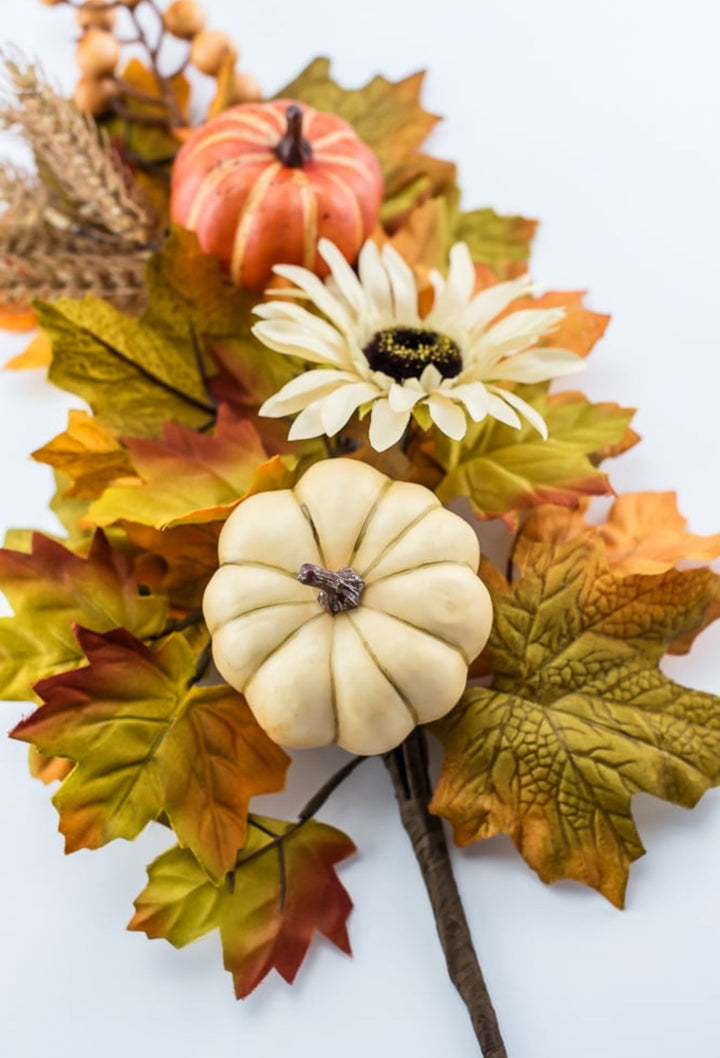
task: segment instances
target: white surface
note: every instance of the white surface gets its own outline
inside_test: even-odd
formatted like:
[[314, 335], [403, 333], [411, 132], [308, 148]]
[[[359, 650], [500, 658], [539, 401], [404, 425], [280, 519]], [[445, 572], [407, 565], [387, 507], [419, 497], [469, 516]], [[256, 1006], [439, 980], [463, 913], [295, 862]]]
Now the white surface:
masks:
[[[717, 324], [720, 158], [718, 142], [717, 8], [706, 0], [606, 0], [601, 4], [556, 0], [331, 3], [327, 0], [246, 4], [208, 0], [213, 26], [234, 31], [247, 64], [272, 91], [319, 52], [333, 55], [340, 80], [357, 84], [379, 71], [391, 77], [428, 65], [427, 105], [448, 118], [431, 146], [460, 162], [467, 207], [486, 205], [543, 219], [532, 272], [546, 288], [590, 288], [592, 306], [615, 317], [582, 382], [590, 397], [636, 404], [643, 444], [610, 467], [617, 490], [678, 488], [682, 508], [698, 533], [720, 530], [717, 423], [720, 375]], [[340, 872], [356, 904], [350, 923], [354, 960], [317, 941], [292, 990], [274, 975], [244, 1004], [236, 1004], [213, 937], [182, 951], [123, 931], [147, 863], [167, 839], [151, 831], [136, 842], [65, 858], [46, 790], [26, 777], [24, 745], [0, 740], [0, 1042], [7, 1058], [152, 1058], [326, 1056], [468, 1057], [478, 1053], [460, 1002], [447, 981], [427, 902], [380, 763], [368, 762], [328, 804], [321, 817], [347, 830], [361, 850]], [[597, 894], [572, 883], [543, 887], [504, 838], [484, 843], [455, 857], [462, 892], [511, 1058], [714, 1058], [720, 1051], [718, 947], [720, 943], [720, 794], [713, 792], [691, 813], [639, 796], [634, 809], [648, 853], [632, 870], [626, 912], [617, 912]], [[0, 374], [0, 522], [51, 528], [49, 474], [26, 455], [64, 427], [65, 408], [79, 402], [49, 391], [37, 374]], [[70, 14], [27, 0], [0, 0], [2, 35], [40, 56], [68, 87], [73, 79]], [[667, 671], [692, 685], [720, 692], [720, 627], [701, 636], [690, 658], [668, 662]], [[265, 810], [289, 814], [341, 757], [331, 752], [302, 754], [292, 776], [292, 796]], [[2, 361], [23, 343], [0, 336]], [[4, 706], [7, 729], [24, 711]]]

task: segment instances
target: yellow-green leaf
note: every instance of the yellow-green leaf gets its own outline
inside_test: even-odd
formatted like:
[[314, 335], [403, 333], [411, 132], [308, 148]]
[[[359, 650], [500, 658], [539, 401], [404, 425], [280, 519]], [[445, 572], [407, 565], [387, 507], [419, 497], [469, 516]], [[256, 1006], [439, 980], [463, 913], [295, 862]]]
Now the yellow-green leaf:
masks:
[[81, 848], [97, 848], [118, 837], [132, 840], [151, 821], [165, 813], [176, 834], [212, 876], [220, 878], [233, 866], [246, 839], [248, 802], [253, 795], [283, 789], [289, 758], [259, 727], [242, 698], [230, 687], [195, 684], [195, 658], [185, 639], [171, 635], [157, 651], [151, 651], [122, 628], [101, 636], [78, 628], [78, 640], [90, 664], [39, 683], [36, 690], [46, 704], [16, 727], [12, 736], [31, 743], [44, 754], [70, 758], [77, 764], [54, 796], [68, 853]]
[[542, 503], [552, 503], [573, 508], [581, 496], [606, 494], [611, 491], [606, 475], [595, 464], [612, 446], [629, 447], [636, 435], [625, 441], [634, 411], [611, 403], [594, 404], [578, 393], [546, 397], [547, 384], [534, 387], [523, 387], [517, 391], [540, 411], [548, 426], [549, 438], [544, 442], [527, 423], [515, 430], [492, 419], [471, 427], [463, 443], [448, 442], [439, 434], [436, 438], [439, 457], [447, 472], [436, 492], [445, 503], [457, 496], [467, 497], [476, 515], [481, 518], [501, 517], [511, 527], [516, 527], [518, 510]]
[[720, 698], [678, 685], [659, 671], [659, 660], [676, 638], [701, 628], [707, 611], [720, 594], [720, 578], [708, 570], [671, 571], [657, 577], [612, 575], [599, 540], [580, 535], [564, 545], [546, 546], [522, 539], [515, 558], [524, 575], [511, 592], [494, 592], [495, 620], [488, 648], [493, 675], [492, 687], [470, 689], [453, 712], [432, 727], [446, 749], [444, 768], [432, 802], [433, 810], [451, 820], [460, 845], [505, 831], [545, 882], [572, 877], [597, 889], [622, 907], [629, 865], [644, 851], [630, 812], [632, 796], [640, 790], [690, 808], [720, 777]]
[[330, 77], [330, 61], [326, 58], [317, 58], [292, 82], [278, 93], [278, 97], [296, 99], [316, 108], [334, 113], [353, 125], [358, 135], [376, 154], [386, 176], [414, 154], [440, 119], [424, 110], [419, 100], [425, 74], [422, 70], [398, 82], [392, 82], [379, 75], [361, 88], [349, 90], [341, 87]]

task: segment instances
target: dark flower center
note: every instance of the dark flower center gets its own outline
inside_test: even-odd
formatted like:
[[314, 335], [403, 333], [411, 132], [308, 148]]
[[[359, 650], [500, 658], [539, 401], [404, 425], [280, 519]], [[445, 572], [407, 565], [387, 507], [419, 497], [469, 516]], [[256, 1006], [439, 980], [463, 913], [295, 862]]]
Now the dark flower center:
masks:
[[428, 329], [398, 326], [376, 332], [363, 350], [371, 368], [384, 373], [399, 382], [412, 377], [419, 377], [426, 366], [432, 363], [445, 379], [459, 374], [463, 366], [461, 351], [457, 344], [447, 336]]

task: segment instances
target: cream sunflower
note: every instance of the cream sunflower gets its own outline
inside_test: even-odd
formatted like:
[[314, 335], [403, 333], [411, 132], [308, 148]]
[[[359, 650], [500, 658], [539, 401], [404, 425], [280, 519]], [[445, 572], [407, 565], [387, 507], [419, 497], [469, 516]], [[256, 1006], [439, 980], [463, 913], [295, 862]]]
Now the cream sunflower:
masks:
[[325, 282], [299, 265], [275, 265], [274, 272], [294, 283], [296, 289], [282, 292], [311, 301], [322, 317], [290, 300], [273, 300], [254, 309], [261, 318], [252, 331], [264, 345], [279, 353], [299, 357], [318, 367], [295, 377], [261, 406], [260, 414], [272, 417], [297, 415], [288, 436], [293, 440], [336, 434], [360, 407], [371, 406], [369, 440], [377, 451], [385, 450], [401, 439], [412, 414], [425, 405], [434, 425], [449, 437], [460, 441], [467, 431], [468, 417], [477, 423], [489, 416], [519, 429], [522, 416], [545, 438], [547, 426], [536, 410], [511, 391], [496, 385], [500, 382], [536, 383], [581, 370], [584, 362], [572, 352], [550, 347], [537, 348], [537, 341], [555, 328], [564, 314], [564, 309], [520, 309], [493, 323], [514, 300], [532, 291], [528, 277], [498, 283], [474, 296], [475, 271], [467, 244], [459, 243], [451, 247], [448, 279], [433, 271], [434, 302], [431, 311], [421, 319], [414, 272], [393, 248], [367, 241], [360, 252], [357, 275], [334, 244], [322, 239], [318, 249], [332, 272]]

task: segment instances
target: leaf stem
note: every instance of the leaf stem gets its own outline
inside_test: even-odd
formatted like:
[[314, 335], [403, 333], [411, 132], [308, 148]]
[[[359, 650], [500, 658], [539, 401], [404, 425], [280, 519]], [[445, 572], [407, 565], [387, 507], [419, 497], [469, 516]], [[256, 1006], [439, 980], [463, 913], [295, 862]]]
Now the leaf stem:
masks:
[[369, 758], [365, 756], [355, 756], [329, 778], [309, 800], [299, 813], [297, 822], [282, 834], [271, 834], [269, 828], [255, 820], [252, 815], [248, 815], [248, 823], [269, 836], [271, 840], [265, 845], [249, 854], [239, 857], [233, 870], [228, 873], [228, 885], [232, 891], [234, 884], [234, 874], [237, 869], [285, 841], [311, 819], [329, 798], [332, 794], [361, 763]]
[[501, 1036], [496, 1016], [477, 957], [453, 873], [450, 857], [441, 820], [429, 813], [428, 806], [432, 791], [428, 770], [426, 735], [418, 726], [402, 745], [385, 756], [384, 760], [392, 781], [403, 825], [408, 835], [422, 874], [434, 913], [438, 933], [445, 956], [450, 977], [465, 1003], [484, 1058], [507, 1058], [507, 1052]]

